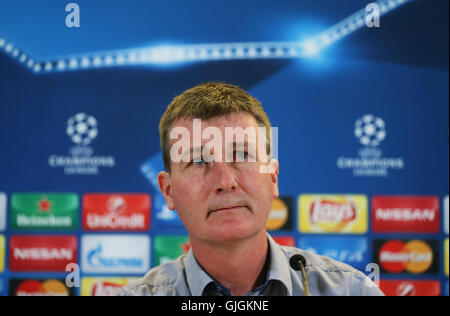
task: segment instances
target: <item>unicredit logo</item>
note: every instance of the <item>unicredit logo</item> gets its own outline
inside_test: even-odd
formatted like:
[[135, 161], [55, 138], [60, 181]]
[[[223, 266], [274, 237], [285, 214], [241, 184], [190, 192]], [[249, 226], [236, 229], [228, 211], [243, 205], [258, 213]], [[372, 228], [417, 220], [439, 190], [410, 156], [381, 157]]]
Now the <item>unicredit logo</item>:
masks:
[[347, 201], [342, 203], [334, 201], [326, 200], [315, 200], [311, 206], [311, 210], [310, 217], [312, 223], [344, 223], [352, 221], [356, 219], [357, 213], [357, 208], [355, 204], [351, 201]]
[[373, 228], [374, 232], [405, 232], [416, 233], [420, 232], [427, 233], [437, 233], [440, 229], [440, 206], [438, 197], [419, 197], [397, 196], [374, 196], [372, 200], [372, 212]]
[[150, 196], [145, 194], [86, 194], [83, 198], [83, 226], [85, 230], [96, 231], [100, 230], [111, 231], [115, 230], [132, 231], [141, 231], [148, 230], [150, 226]]
[[439, 281], [433, 280], [380, 280], [380, 287], [383, 292], [386, 296], [441, 296], [441, 285]]

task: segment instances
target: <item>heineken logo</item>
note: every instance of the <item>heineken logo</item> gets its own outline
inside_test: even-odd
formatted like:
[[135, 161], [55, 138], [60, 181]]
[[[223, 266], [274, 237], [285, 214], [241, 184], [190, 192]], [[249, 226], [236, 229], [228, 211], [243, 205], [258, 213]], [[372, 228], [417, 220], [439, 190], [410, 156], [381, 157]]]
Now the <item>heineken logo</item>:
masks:
[[39, 211], [41, 212], [45, 212], [49, 213], [50, 212], [50, 208], [52, 203], [44, 196], [42, 200], [38, 202]]
[[72, 193], [63, 194], [59, 193], [14, 193], [11, 198], [11, 227], [16, 230], [43, 229], [76, 229], [78, 222], [78, 212], [79, 204], [77, 195]]

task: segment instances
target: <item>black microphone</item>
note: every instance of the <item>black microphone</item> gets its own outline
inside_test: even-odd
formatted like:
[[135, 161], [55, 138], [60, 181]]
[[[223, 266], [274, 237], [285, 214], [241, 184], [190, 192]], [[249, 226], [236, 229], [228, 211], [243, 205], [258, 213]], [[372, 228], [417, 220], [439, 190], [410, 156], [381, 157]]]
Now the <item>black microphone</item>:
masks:
[[290, 258], [289, 263], [291, 267], [292, 268], [297, 271], [301, 271], [303, 279], [303, 281], [305, 296], [310, 296], [309, 285], [305, 269], [306, 264], [306, 260], [303, 256], [299, 254], [295, 254]]

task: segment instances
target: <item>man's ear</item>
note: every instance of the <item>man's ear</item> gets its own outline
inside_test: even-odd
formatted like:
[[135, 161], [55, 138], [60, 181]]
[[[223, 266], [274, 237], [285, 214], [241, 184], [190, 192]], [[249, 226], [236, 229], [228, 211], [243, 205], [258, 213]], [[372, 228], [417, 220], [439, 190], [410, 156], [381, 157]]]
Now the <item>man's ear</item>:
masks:
[[278, 198], [279, 196], [278, 180], [279, 170], [279, 164], [278, 160], [274, 159], [271, 159], [270, 163], [272, 172], [271, 173], [271, 177], [273, 184], [273, 198]]
[[171, 182], [170, 173], [164, 171], [160, 171], [158, 175], [158, 182], [160, 190], [163, 195], [166, 202], [167, 207], [171, 210], [175, 210], [175, 206], [174, 201], [172, 195], [172, 189]]

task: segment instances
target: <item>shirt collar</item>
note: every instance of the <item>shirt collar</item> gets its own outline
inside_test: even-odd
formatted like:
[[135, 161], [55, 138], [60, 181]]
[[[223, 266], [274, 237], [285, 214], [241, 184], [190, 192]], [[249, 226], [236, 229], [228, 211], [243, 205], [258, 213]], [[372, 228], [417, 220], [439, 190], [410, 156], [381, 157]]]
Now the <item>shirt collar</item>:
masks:
[[271, 253], [270, 276], [270, 280], [278, 280], [284, 285], [288, 292], [288, 296], [292, 296], [292, 284], [290, 266], [287, 258], [280, 245], [275, 242], [271, 236], [267, 233]]
[[[279, 280], [286, 288], [290, 297], [292, 294], [292, 284], [288, 261], [280, 246], [273, 240], [271, 236], [267, 234], [269, 243], [270, 259], [269, 280]], [[202, 268], [198, 263], [193, 254], [192, 249], [190, 249], [185, 259], [185, 266], [188, 285], [193, 296], [202, 296], [205, 288], [208, 284], [214, 281]]]

